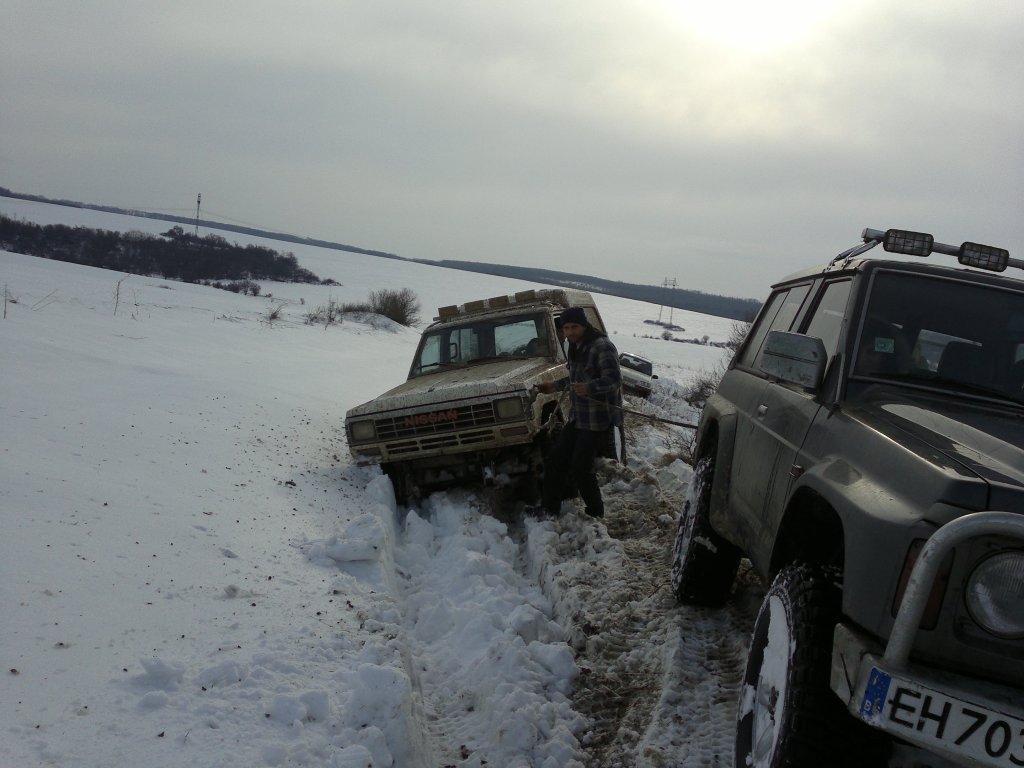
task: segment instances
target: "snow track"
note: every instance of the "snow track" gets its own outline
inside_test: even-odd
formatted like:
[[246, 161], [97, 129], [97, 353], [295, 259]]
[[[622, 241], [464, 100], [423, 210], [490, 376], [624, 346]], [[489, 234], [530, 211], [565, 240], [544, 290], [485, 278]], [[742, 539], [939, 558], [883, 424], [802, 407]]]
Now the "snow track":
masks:
[[335, 593], [356, 595], [367, 605], [357, 633], [363, 646], [361, 663], [342, 680], [353, 689], [344, 705], [351, 724], [360, 705], [374, 714], [351, 737], [354, 760], [368, 754], [380, 765], [474, 768], [497, 765], [530, 768], [666, 766], [693, 768], [730, 765], [735, 701], [749, 633], [762, 590], [744, 563], [732, 602], [719, 612], [676, 605], [669, 587], [669, 560], [678, 512], [692, 472], [678, 460], [666, 466], [604, 464], [599, 470], [608, 516], [597, 521], [583, 514], [578, 500], [565, 503], [556, 519], [527, 519], [501, 495], [480, 489], [456, 489], [433, 495], [416, 508], [398, 509], [386, 476], [370, 473], [366, 491], [367, 513], [347, 522], [337, 537], [309, 548], [313, 560], [326, 555], [345, 574], [334, 581]]
[[529, 552], [533, 567], [576, 651], [581, 674], [573, 693], [573, 704], [591, 723], [583, 739], [589, 767], [667, 766], [701, 768], [730, 765], [736, 694], [746, 654], [746, 642], [762, 589], [745, 567], [738, 580], [735, 599], [722, 611], [677, 606], [668, 587], [669, 562], [677, 515], [687, 485], [670, 471], [646, 472], [610, 464], [602, 470], [608, 517], [598, 522], [573, 512], [554, 521], [530, 524]]
[[[489, 765], [556, 766], [582, 765], [577, 735], [585, 726], [585, 720], [574, 711], [569, 696], [578, 671], [561, 627], [550, 618], [551, 606], [537, 585], [524, 577], [520, 569], [520, 548], [505, 523], [481, 510], [481, 500], [469, 494], [455, 492], [432, 496], [421, 510], [408, 511], [395, 557], [398, 579], [397, 594], [410, 671], [422, 710], [422, 725], [433, 754], [432, 766], [485, 766]], [[518, 758], [507, 763], [509, 753]]]

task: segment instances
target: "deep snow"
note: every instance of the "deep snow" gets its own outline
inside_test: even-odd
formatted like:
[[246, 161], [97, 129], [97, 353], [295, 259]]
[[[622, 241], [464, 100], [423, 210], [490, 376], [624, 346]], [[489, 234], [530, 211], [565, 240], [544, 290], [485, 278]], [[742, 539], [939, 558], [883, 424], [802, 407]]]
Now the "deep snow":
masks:
[[[0, 252], [0, 277], [9, 298], [0, 328], [0, 423], [3, 429], [0, 561], [0, 649], [4, 672], [0, 749], [4, 766], [408, 766], [731, 765], [731, 731], [739, 672], [761, 586], [743, 572], [732, 607], [719, 612], [674, 606], [667, 587], [670, 540], [692, 472], [679, 458], [690, 431], [629, 417], [629, 466], [609, 464], [600, 470], [609, 516], [597, 523], [572, 505], [555, 521], [525, 520], [499, 493], [472, 487], [434, 495], [418, 508], [398, 509], [386, 476], [351, 462], [342, 427], [345, 410], [404, 379], [419, 332], [375, 317], [327, 327], [304, 324], [305, 313], [329, 300], [364, 301], [370, 289], [412, 287], [428, 320], [436, 307], [532, 287], [521, 282], [373, 257], [265, 241], [271, 248], [294, 251], [301, 264], [343, 286], [263, 284], [267, 299]], [[650, 338], [659, 307], [612, 297], [596, 297], [616, 346], [654, 360], [660, 378], [650, 402], [629, 399], [630, 408], [679, 421], [696, 419], [681, 397], [691, 376], [720, 362], [722, 349]], [[157, 232], [170, 224], [0, 198], [0, 210], [32, 220]], [[728, 338], [732, 321], [675, 310], [682, 337]], [[270, 323], [269, 309], [284, 301], [283, 319]]]

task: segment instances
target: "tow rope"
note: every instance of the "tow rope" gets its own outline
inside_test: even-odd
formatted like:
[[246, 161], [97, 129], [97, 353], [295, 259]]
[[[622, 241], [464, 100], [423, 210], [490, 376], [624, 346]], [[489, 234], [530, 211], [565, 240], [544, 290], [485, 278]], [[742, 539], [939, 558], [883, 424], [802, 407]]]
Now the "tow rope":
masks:
[[611, 405], [610, 408], [615, 408], [625, 413], [627, 413], [651, 420], [676, 426], [693, 429], [697, 429], [699, 425], [691, 423], [676, 421], [648, 414], [618, 406]]
[[[627, 413], [654, 421], [690, 429], [697, 429], [698, 425], [693, 423], [677, 421], [660, 417], [619, 406], [609, 404], [604, 401], [600, 401], [605, 407], [613, 408], [622, 412]], [[550, 413], [548, 418], [541, 427], [541, 431], [547, 430], [551, 428], [555, 419], [556, 414], [560, 412], [562, 403], [569, 389], [561, 391], [556, 406]], [[584, 400], [591, 400], [598, 403], [597, 400], [586, 395], [577, 395]]]
[[[611, 408], [646, 419], [675, 426], [692, 429], [698, 429], [698, 425], [686, 422], [671, 420], [619, 406], [609, 404], [605, 401], [601, 401], [607, 408]], [[541, 432], [552, 430], [556, 422], [556, 418], [561, 412], [562, 403], [569, 390], [565, 389], [561, 391], [555, 408], [553, 408], [547, 419], [540, 427]], [[617, 427], [619, 436], [620, 452], [617, 458], [624, 467], [628, 465], [626, 449], [624, 421], [620, 424], [611, 426], [614, 431]], [[577, 395], [582, 399], [597, 402], [595, 398], [585, 395]]]
[[619, 406], [610, 404], [604, 401], [600, 401], [587, 395], [579, 395], [580, 399], [596, 402], [601, 402], [605, 407], [638, 416], [649, 420], [686, 428], [697, 429], [698, 425], [690, 423], [671, 420]]

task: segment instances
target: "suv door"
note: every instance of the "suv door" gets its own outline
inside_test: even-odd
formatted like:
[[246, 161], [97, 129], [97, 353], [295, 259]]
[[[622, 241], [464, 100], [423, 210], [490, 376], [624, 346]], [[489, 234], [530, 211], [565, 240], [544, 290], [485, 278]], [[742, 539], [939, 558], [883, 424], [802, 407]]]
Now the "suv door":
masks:
[[[757, 559], [766, 567], [771, 555], [771, 548], [757, 542], [772, 542], [794, 480], [801, 470], [794, 465], [806, 435], [821, 407], [820, 387], [810, 391], [798, 385], [782, 381], [768, 380], [759, 390], [745, 430], [737, 441], [734, 472], [739, 478], [736, 484], [737, 497], [749, 512], [747, 519], [754, 522], [756, 527], [747, 533], [750, 538], [742, 543], [752, 560]], [[806, 335], [822, 338], [829, 360], [835, 355], [850, 293], [851, 280], [845, 279], [824, 283], [816, 293], [817, 301], [804, 323]]]
[[[765, 460], [765, 447], [759, 424], [758, 410], [764, 399], [764, 392], [770, 382], [759, 366], [765, 339], [770, 330], [790, 330], [796, 319], [811, 289], [810, 282], [779, 289], [770, 296], [730, 369], [723, 378], [718, 389], [719, 394], [736, 409], [736, 436], [728, 488], [728, 506], [742, 513], [735, 515], [726, 515], [726, 519], [753, 519], [762, 506], [759, 496], [764, 490], [748, 480], [755, 475], [749, 469], [758, 466]], [[746, 549], [757, 532], [745, 527], [741, 530], [719, 529], [728, 538]], [[718, 528], [719, 516], [712, 511], [712, 522]]]

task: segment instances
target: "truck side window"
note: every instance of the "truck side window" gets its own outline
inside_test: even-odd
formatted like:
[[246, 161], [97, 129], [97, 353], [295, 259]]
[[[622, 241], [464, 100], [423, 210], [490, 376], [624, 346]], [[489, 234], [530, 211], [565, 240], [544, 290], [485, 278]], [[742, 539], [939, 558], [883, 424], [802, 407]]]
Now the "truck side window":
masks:
[[844, 280], [830, 283], [826, 287], [806, 329], [806, 335], [819, 338], [823, 341], [826, 352], [829, 357], [835, 354], [851, 286], [851, 281]]
[[771, 296], [755, 327], [751, 331], [748, 340], [738, 361], [739, 366], [755, 368], [759, 360], [762, 345], [769, 330], [789, 330], [800, 309], [810, 289], [810, 285], [806, 284], [783, 289]]

